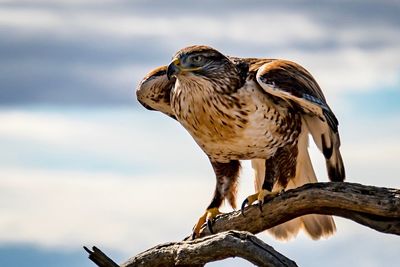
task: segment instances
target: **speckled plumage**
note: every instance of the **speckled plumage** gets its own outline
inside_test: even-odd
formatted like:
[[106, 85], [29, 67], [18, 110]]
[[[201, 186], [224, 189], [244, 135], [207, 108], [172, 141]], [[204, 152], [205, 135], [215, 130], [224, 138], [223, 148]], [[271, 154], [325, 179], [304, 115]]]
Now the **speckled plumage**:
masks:
[[171, 95], [172, 109], [178, 120], [189, 132], [212, 161], [221, 162], [227, 162], [231, 160], [245, 160], [257, 158], [271, 158], [279, 147], [293, 144], [297, 139], [301, 122], [299, 114], [291, 112], [291, 108], [285, 101], [270, 98], [256, 86], [254, 80], [249, 80], [241, 87], [229, 94], [218, 94], [205, 88], [212, 88], [212, 84], [196, 84], [196, 76], [179, 78]]
[[[284, 60], [228, 57], [214, 49], [206, 46], [191, 46], [177, 52], [172, 63], [168, 66], [159, 67], [144, 78], [137, 90], [138, 100], [147, 108], [158, 110], [176, 119], [187, 130], [209, 158], [216, 174], [217, 182], [214, 196], [208, 208], [218, 208], [226, 197], [231, 205], [235, 207], [235, 195], [241, 160], [252, 160], [256, 173], [256, 189], [278, 190], [297, 186], [309, 182], [315, 182], [316, 178], [307, 151], [309, 132], [326, 159], [329, 178], [333, 181], [344, 181], [344, 169], [339, 150], [340, 142], [338, 131], [338, 121], [326, 102], [321, 90], [309, 72], [296, 63]], [[334, 231], [334, 223], [330, 217], [321, 217], [320, 219], [300, 221], [291, 231], [284, 228], [275, 231], [277, 238], [288, 238], [298, 232], [292, 230], [303, 227], [314, 238], [330, 234]], [[321, 227], [312, 228], [319, 223]]]

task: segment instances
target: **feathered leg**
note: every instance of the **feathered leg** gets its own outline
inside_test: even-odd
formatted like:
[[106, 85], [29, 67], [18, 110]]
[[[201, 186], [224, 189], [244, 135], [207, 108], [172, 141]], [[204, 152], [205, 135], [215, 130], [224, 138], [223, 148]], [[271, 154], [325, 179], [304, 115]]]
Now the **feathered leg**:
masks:
[[274, 175], [271, 171], [266, 172], [266, 165], [268, 164], [268, 160], [262, 159], [256, 159], [252, 161], [253, 168], [256, 170], [256, 180], [255, 185], [256, 189], [256, 193], [247, 197], [242, 203], [241, 208], [241, 212], [244, 216], [244, 209], [246, 205], [250, 205], [256, 201], [257, 201], [261, 211], [264, 200], [266, 196], [273, 196], [273, 194], [271, 193], [274, 182]]
[[204, 223], [206, 223], [211, 233], [212, 231], [212, 223], [214, 218], [220, 213], [219, 208], [224, 200], [226, 198], [232, 207], [236, 209], [236, 201], [237, 183], [239, 174], [240, 166], [240, 162], [236, 160], [233, 160], [227, 163], [220, 163], [211, 161], [214, 171], [216, 175], [216, 186], [212, 200], [204, 214], [200, 217], [198, 221], [194, 227], [192, 237], [194, 238], [198, 236], [201, 228]]
[[[262, 207], [266, 198], [271, 198], [282, 192], [286, 187], [291, 177], [295, 176], [297, 149], [296, 145], [279, 148], [274, 156], [264, 161], [265, 166], [260, 165], [262, 164], [261, 159], [253, 160], [253, 168], [265, 171], [264, 172], [264, 177], [255, 177], [257, 181], [256, 186], [256, 193], [246, 198], [242, 204], [241, 209], [243, 216], [246, 205], [250, 205], [256, 201], [258, 201], [259, 208], [262, 212]], [[281, 169], [280, 166], [285, 166], [285, 169]], [[257, 174], [257, 176], [261, 175], [261, 173]]]
[[[302, 229], [314, 240], [332, 235], [335, 231], [336, 227], [333, 218], [327, 215], [319, 215], [313, 214], [299, 217], [269, 229], [268, 231], [276, 238], [282, 240], [288, 240], [291, 238], [296, 236], [300, 229]], [[285, 185], [285, 189], [290, 189], [298, 187], [306, 183], [312, 183], [317, 182], [317, 178], [313, 169], [310, 157], [308, 151], [308, 132], [305, 124], [303, 124], [301, 133], [298, 142], [298, 150], [295, 169], [295, 173], [292, 173], [288, 183]], [[279, 190], [285, 181], [281, 179], [285, 177], [284, 175], [280, 180], [282, 182], [274, 184], [273, 191]]]

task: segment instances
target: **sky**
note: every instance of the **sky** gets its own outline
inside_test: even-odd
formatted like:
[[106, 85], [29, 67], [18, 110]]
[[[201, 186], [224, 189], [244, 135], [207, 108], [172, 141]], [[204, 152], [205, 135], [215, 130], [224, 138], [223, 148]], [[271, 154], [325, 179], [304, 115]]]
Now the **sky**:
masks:
[[[94, 266], [81, 247], [96, 245], [119, 262], [160, 243], [180, 240], [187, 235], [209, 202], [214, 188], [215, 178], [208, 160], [189, 135], [177, 122], [159, 113], [146, 110], [135, 100], [135, 89], [141, 78], [154, 67], [168, 64], [173, 54], [183, 47], [194, 44], [211, 45], [225, 54], [246, 57], [284, 58], [298, 62], [311, 72], [322, 88], [329, 104], [339, 119], [343, 154], [348, 181], [386, 187], [400, 188], [398, 157], [400, 150], [400, 5], [399, 1], [294, 1], [190, 1], [40, 0], [0, 0], [0, 266], [22, 267], [27, 266]], [[313, 241], [301, 234], [294, 240], [282, 243], [263, 233], [257, 236], [302, 266], [396, 266], [400, 242], [397, 236], [382, 234], [342, 218], [336, 218], [337, 234], [327, 240]], [[245, 162], [240, 181], [239, 201], [252, 193], [253, 174], [248, 162]], [[320, 181], [327, 181], [324, 160], [313, 144], [309, 150]], [[252, 266], [243, 260], [232, 259], [207, 266]]]

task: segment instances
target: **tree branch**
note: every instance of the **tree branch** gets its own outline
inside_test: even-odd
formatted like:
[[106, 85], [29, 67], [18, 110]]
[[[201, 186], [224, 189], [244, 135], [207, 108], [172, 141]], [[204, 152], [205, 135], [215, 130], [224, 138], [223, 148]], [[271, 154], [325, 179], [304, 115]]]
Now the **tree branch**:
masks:
[[96, 246], [92, 247], [92, 250], [91, 250], [84, 246], [84, 250], [89, 253], [89, 259], [93, 261], [97, 266], [102, 267], [118, 267], [120, 266], [116, 263], [105, 254], [99, 249]]
[[[192, 240], [188, 237], [184, 241], [159, 245], [135, 256], [120, 266], [128, 267], [137, 266], [202, 266], [208, 262], [238, 256], [260, 266], [297, 266], [293, 262], [277, 252], [250, 233], [256, 234], [297, 217], [308, 214], [317, 214], [334, 215], [347, 218], [381, 232], [400, 235], [400, 190], [387, 188], [383, 188], [352, 183], [312, 183], [295, 189], [289, 190], [265, 203], [262, 212], [255, 206], [246, 207], [244, 217], [239, 210], [218, 216], [213, 225], [214, 232], [219, 234], [210, 236], [209, 230], [203, 226], [200, 239]], [[100, 267], [113, 267], [118, 266], [102, 252], [95, 247], [93, 252], [85, 248], [89, 253], [92, 260]], [[224, 232], [233, 229], [238, 231]]]
[[258, 266], [269, 266], [267, 267], [283, 266], [294, 267], [296, 264], [250, 233], [234, 231], [228, 231], [219, 234], [189, 241], [184, 241], [173, 243], [168, 243], [157, 246], [137, 255], [120, 266], [127, 267], [139, 266], [143, 267], [164, 266], [202, 266], [209, 262], [237, 256], [245, 259]]
[[[400, 235], [400, 190], [394, 189], [369, 186], [353, 183], [330, 183], [319, 183], [307, 184], [300, 187], [287, 191], [265, 203], [261, 212], [256, 205], [245, 208], [245, 217], [238, 211], [233, 212], [221, 215], [217, 217], [213, 226], [214, 233], [222, 232], [232, 229], [249, 232], [256, 234], [297, 217], [308, 214], [317, 214], [334, 215], [346, 218], [376, 230], [380, 232]], [[200, 236], [207, 236], [211, 234], [207, 228], [203, 227]]]

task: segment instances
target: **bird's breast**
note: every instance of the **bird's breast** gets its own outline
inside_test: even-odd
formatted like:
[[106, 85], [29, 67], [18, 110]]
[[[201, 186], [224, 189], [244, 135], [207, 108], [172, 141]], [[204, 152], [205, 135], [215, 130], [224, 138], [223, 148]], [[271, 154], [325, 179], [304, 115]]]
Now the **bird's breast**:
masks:
[[291, 140], [290, 134], [285, 127], [288, 114], [286, 109], [278, 106], [254, 85], [246, 85], [234, 94], [219, 94], [208, 87], [203, 88], [199, 85], [177, 83], [172, 93], [171, 105], [179, 122], [184, 126], [207, 155], [212, 159], [220, 162], [239, 159], [268, 158], [274, 154], [277, 148]]

